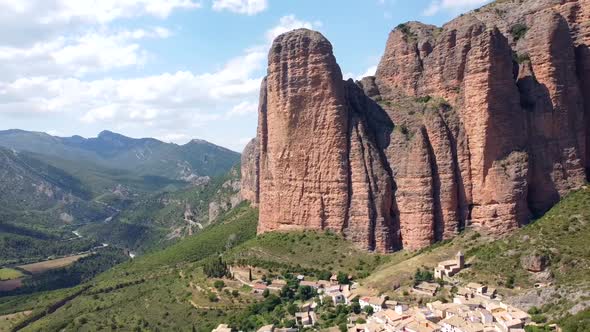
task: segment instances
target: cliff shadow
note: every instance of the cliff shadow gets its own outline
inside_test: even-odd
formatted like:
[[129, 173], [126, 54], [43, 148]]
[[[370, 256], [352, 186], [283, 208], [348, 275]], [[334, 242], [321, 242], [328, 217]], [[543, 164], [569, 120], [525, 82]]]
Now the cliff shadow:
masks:
[[521, 70], [524, 68], [530, 72], [517, 80], [517, 85], [520, 95], [520, 104], [525, 116], [525, 125], [529, 158], [527, 200], [529, 209], [535, 218], [540, 217], [559, 201], [560, 196], [552, 176], [553, 168], [553, 163], [557, 161], [561, 162], [561, 157], [559, 151], [559, 144], [555, 138], [547, 137], [547, 127], [553, 125], [547, 121], [552, 121], [551, 117], [554, 111], [549, 91], [545, 85], [538, 82], [534, 74], [530, 63], [521, 64]]
[[590, 46], [582, 44], [577, 46], [575, 50], [577, 75], [580, 85], [584, 107], [585, 127], [585, 160], [586, 180], [590, 183]]
[[[374, 146], [378, 158], [377, 163], [372, 162], [372, 168], [367, 175], [373, 181], [375, 176], [376, 167], [382, 167], [387, 175], [387, 180], [373, 183], [376, 187], [379, 182], [385, 183], [389, 188], [371, 188], [376, 193], [385, 193], [385, 197], [391, 197], [390, 201], [391, 206], [388, 217], [389, 222], [385, 225], [381, 225], [387, 229], [386, 234], [387, 238], [386, 243], [387, 250], [395, 250], [400, 249], [400, 241], [399, 236], [400, 232], [399, 215], [394, 198], [395, 197], [396, 185], [393, 177], [392, 170], [387, 160], [385, 152], [390, 143], [392, 133], [394, 128], [394, 124], [387, 114], [374, 100], [367, 96], [362, 88], [350, 78], [345, 84], [348, 104], [350, 112], [349, 117], [349, 138], [352, 130], [356, 130], [359, 122], [367, 129], [364, 132], [363, 143]], [[371, 245], [374, 249], [377, 241], [374, 234], [380, 231], [378, 223], [381, 220], [376, 220], [372, 217], [370, 221]], [[379, 203], [372, 193], [370, 193], [370, 206], [373, 216], [379, 215]], [[347, 220], [344, 227], [349, 227]], [[370, 156], [370, 158], [375, 158], [375, 156]], [[368, 151], [364, 152], [368, 155]]]

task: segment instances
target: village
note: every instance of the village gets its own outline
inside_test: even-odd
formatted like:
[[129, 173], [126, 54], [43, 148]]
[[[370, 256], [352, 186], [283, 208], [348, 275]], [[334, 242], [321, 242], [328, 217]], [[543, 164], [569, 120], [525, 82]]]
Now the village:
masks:
[[[287, 328], [268, 325], [261, 328], [257, 332], [288, 332], [317, 330], [318, 317], [317, 308], [322, 305], [361, 307], [361, 312], [351, 312], [347, 320], [346, 331], [351, 332], [525, 332], [525, 325], [535, 325], [528, 313], [503, 302], [496, 289], [482, 284], [471, 282], [464, 285], [455, 284], [445, 287], [452, 287], [452, 301], [435, 300], [421, 305], [411, 305], [392, 300], [384, 295], [376, 296], [363, 293], [358, 284], [352, 280], [342, 282], [342, 277], [335, 274], [328, 280], [308, 281], [303, 274], [296, 277], [300, 285], [312, 288], [318, 295], [315, 299], [300, 304], [295, 315], [296, 326]], [[459, 251], [453, 259], [440, 262], [434, 270], [434, 277], [439, 281], [448, 280], [465, 268], [464, 255]], [[411, 290], [414, 294], [433, 299], [442, 288], [442, 283], [422, 281], [416, 283]], [[270, 282], [254, 281], [251, 285], [253, 294], [267, 294], [272, 291], [279, 291], [285, 284], [284, 280], [277, 279]], [[213, 332], [232, 332], [228, 324], [220, 324]], [[237, 276], [241, 283], [248, 283], [244, 278]], [[559, 331], [559, 327], [552, 325], [551, 330]], [[333, 331], [343, 331], [342, 327], [335, 327]]]

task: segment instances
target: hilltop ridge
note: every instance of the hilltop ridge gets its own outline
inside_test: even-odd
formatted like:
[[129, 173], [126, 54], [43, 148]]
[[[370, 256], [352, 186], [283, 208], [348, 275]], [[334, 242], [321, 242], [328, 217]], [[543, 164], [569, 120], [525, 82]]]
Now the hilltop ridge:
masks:
[[114, 169], [121, 169], [134, 172], [139, 175], [157, 176], [196, 183], [202, 182], [203, 178], [223, 175], [239, 161], [240, 154], [230, 150], [202, 140], [193, 140], [183, 145], [168, 143], [152, 138], [133, 138], [105, 130], [93, 138], [85, 138], [80, 136], [64, 137], [52, 136], [46, 133], [32, 132], [21, 130], [0, 131], [0, 146], [21, 151], [27, 151], [50, 157], [71, 161], [83, 161]]

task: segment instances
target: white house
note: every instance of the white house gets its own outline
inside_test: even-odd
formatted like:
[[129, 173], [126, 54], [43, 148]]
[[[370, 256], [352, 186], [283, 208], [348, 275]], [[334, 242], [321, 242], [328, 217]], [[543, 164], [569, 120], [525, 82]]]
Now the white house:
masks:
[[375, 313], [379, 312], [383, 310], [385, 306], [385, 298], [381, 297], [363, 297], [359, 299], [359, 305], [363, 308], [367, 306], [369, 306], [373, 308], [373, 312]]

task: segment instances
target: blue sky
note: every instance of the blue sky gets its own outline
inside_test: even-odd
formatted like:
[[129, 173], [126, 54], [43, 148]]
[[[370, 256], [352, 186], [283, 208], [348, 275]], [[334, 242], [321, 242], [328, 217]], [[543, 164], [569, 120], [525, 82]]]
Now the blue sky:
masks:
[[0, 63], [0, 129], [18, 128], [27, 130], [42, 131], [61, 136], [80, 135], [91, 138], [106, 128], [133, 137], [154, 137], [167, 141], [182, 144], [194, 138], [200, 138], [239, 151], [255, 135], [257, 119], [256, 111], [259, 83], [266, 71], [266, 53], [273, 38], [280, 33], [299, 27], [313, 28], [322, 32], [333, 44], [336, 57], [345, 76], [357, 78], [373, 72], [383, 52], [388, 33], [399, 23], [414, 20], [441, 25], [460, 13], [484, 5], [488, 0], [138, 0], [0, 0]]

